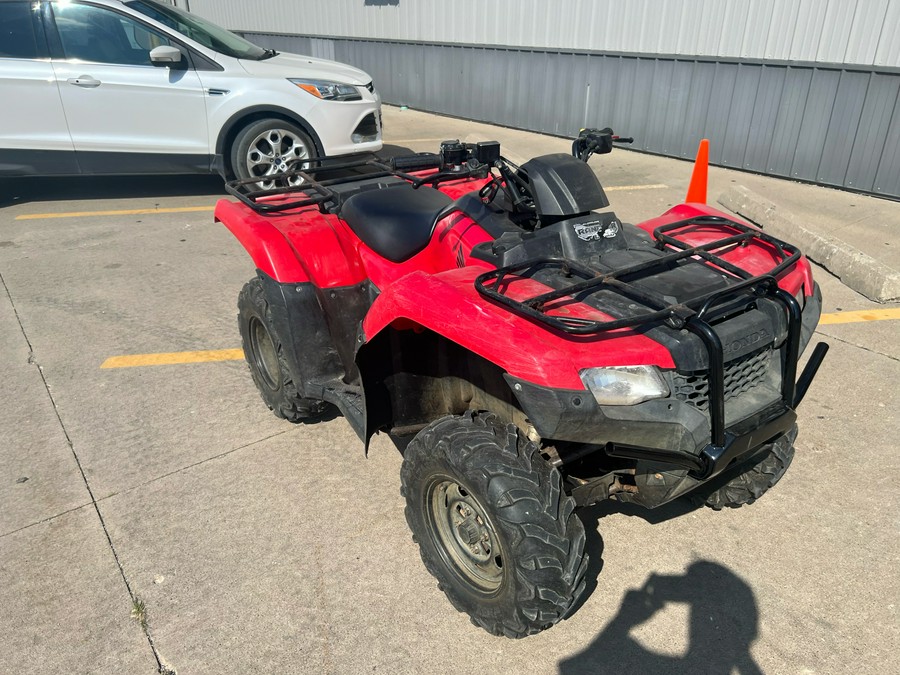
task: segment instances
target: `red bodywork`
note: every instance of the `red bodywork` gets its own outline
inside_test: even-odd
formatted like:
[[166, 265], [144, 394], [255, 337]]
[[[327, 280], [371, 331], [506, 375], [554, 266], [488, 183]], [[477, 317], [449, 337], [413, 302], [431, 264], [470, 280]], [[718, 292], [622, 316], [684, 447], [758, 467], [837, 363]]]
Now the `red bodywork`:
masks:
[[[243, 204], [222, 200], [216, 206], [215, 217], [233, 233], [250, 254], [258, 269], [282, 284], [310, 282], [321, 289], [351, 286], [369, 280], [381, 291], [362, 323], [367, 342], [389, 326], [399, 330], [429, 329], [497, 365], [512, 376], [548, 388], [585, 389], [578, 372], [587, 367], [625, 365], [654, 365], [664, 368], [674, 367], [670, 353], [654, 340], [627, 329], [591, 336], [574, 336], [550, 331], [480, 296], [473, 283], [477, 276], [493, 266], [470, 256], [473, 246], [493, 238], [474, 221], [458, 211], [438, 221], [426, 248], [402, 263], [391, 263], [364, 244], [338, 216], [320, 213], [314, 206], [285, 215], [261, 215]], [[774, 246], [757, 240], [719, 255], [753, 274], [764, 274], [773, 268], [777, 259]], [[725, 215], [701, 203], [686, 203], [638, 226], [651, 234], [657, 227], [701, 215]], [[811, 294], [813, 287], [810, 265], [804, 257], [780, 277], [779, 284], [787, 292]], [[723, 225], [692, 226], [670, 233], [693, 246], [734, 234]], [[440, 189], [453, 199], [481, 188], [486, 181], [473, 179], [441, 184]], [[588, 305], [573, 303], [556, 310], [559, 314], [601, 320], [609, 318]], [[525, 297], [549, 288], [529, 279], [512, 283], [508, 293], [510, 297]]]

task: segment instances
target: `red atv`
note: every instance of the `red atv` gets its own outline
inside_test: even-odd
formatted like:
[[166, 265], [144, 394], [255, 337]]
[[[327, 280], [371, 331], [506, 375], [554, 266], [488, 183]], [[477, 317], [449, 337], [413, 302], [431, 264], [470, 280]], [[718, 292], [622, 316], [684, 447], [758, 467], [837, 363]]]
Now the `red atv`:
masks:
[[575, 139], [572, 155], [550, 153], [517, 166], [500, 156], [499, 143], [444, 142], [439, 153], [318, 166], [301, 173], [302, 186], [263, 190], [250, 180], [228, 184], [237, 201], [219, 201], [215, 215], [245, 246], [258, 270], [239, 295], [239, 326], [250, 371], [263, 399], [276, 415], [293, 422], [311, 421], [338, 409], [366, 444], [377, 431], [389, 432], [404, 454], [401, 482], [407, 517], [425, 564], [455, 607], [491, 633], [517, 638], [543, 630], [566, 616], [585, 587], [585, 533], [575, 510], [609, 498], [653, 508], [689, 493], [717, 510], [751, 503], [782, 478], [794, 454], [796, 410], [828, 348], [819, 343], [798, 381], [796, 365], [818, 322], [822, 300], [808, 262], [797, 248], [705, 205], [706, 161], [698, 157], [687, 202], [646, 223], [626, 225], [614, 213], [587, 160], [592, 154], [610, 152], [617, 138], [610, 129], [589, 130]]

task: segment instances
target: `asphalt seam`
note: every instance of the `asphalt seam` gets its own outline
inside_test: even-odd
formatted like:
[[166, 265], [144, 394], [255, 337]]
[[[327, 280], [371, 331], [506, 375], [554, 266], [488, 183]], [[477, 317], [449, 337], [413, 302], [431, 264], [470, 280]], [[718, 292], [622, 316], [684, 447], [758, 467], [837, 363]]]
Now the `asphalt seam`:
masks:
[[[110, 535], [108, 529], [83, 468], [82, 464], [66, 427], [64, 423], [41, 366], [34, 357], [34, 350], [23, 324], [8, 287], [1, 272], [0, 280], [9, 301], [18, 325], [28, 347], [29, 353], [28, 362], [36, 366], [58, 422], [67, 444], [71, 451], [105, 536], [120, 574], [132, 603], [134, 607], [138, 599], [129, 582]], [[157, 650], [146, 622], [142, 622], [141, 626], [158, 666], [158, 672], [170, 672], [164, 665]]]

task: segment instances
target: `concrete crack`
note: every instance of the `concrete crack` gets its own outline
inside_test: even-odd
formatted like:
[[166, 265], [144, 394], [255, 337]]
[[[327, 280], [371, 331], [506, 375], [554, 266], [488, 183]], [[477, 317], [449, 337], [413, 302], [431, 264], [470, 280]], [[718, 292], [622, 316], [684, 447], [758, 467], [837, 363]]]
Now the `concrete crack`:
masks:
[[88, 502], [75, 507], [74, 507], [35, 522], [33, 522], [8, 532], [0, 533], [0, 539], [10, 536], [27, 529], [56, 520], [56, 519], [87, 507], [92, 506], [92, 502]]
[[[37, 364], [34, 355], [34, 350], [23, 324], [17, 308], [2, 274], [0, 274], [0, 280], [29, 351], [28, 363], [36, 365], [44, 387], [65, 440], [72, 454], [101, 526], [121, 577], [133, 606], [138, 600], [127, 577], [92, 489], [72, 440], [60, 414], [59, 410], [41, 366]], [[148, 626], [141, 626], [157, 664], [158, 672], [165, 674], [174, 672], [171, 668], [163, 663], [154, 642]]]
[[239, 451], [253, 446], [289, 432], [289, 429], [284, 431], [280, 431], [260, 439], [255, 440], [214, 456], [206, 458], [158, 476], [152, 478], [136, 485], [115, 492], [100, 498], [96, 501], [101, 502], [119, 495], [123, 495], [169, 477], [176, 475], [209, 462], [217, 460]]
[[817, 330], [816, 333], [831, 340], [834, 340], [846, 345], [858, 348], [871, 354], [881, 356], [890, 360], [900, 363], [900, 358], [872, 349], [848, 340], [840, 338], [834, 335]]

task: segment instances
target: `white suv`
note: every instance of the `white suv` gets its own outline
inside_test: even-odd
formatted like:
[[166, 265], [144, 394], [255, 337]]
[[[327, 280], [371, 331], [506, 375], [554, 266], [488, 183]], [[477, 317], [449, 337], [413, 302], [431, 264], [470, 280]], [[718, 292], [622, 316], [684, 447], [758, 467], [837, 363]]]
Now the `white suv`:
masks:
[[265, 50], [194, 15], [154, 0], [0, 0], [0, 119], [0, 175], [119, 174], [217, 172], [242, 178], [261, 178], [260, 187], [273, 187], [273, 175], [299, 167], [312, 158], [380, 151], [381, 147], [380, 99], [369, 76], [355, 68], [335, 62]]

